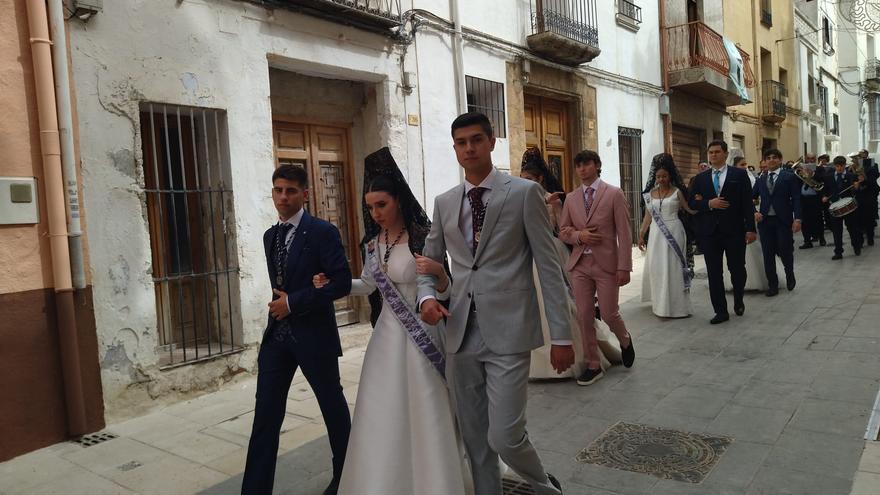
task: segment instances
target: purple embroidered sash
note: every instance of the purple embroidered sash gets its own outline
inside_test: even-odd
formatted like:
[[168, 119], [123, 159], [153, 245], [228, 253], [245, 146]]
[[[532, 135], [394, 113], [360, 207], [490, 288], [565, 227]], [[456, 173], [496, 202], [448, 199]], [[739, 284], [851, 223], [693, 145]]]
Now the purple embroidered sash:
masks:
[[409, 336], [433, 367], [440, 373], [441, 377], [445, 380], [445, 357], [433, 342], [419, 319], [397, 289], [393, 282], [388, 279], [386, 274], [379, 268], [372, 242], [368, 247], [368, 257], [367, 262], [376, 285], [381, 294], [384, 301], [407, 332]]
[[682, 266], [682, 270], [685, 292], [688, 292], [691, 286], [691, 273], [688, 267], [684, 253], [666, 224], [661, 217], [660, 212], [653, 207], [652, 198], [650, 193], [644, 193], [644, 199], [651, 214], [654, 222], [664, 236], [671, 248], [678, 258]]

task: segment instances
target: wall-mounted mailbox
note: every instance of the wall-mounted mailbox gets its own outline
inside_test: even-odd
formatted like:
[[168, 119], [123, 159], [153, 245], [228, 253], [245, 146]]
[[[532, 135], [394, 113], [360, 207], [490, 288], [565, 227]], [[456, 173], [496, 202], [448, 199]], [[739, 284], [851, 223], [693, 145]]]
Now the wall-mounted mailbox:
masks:
[[0, 177], [0, 225], [25, 224], [39, 224], [39, 216], [36, 179], [31, 177]]

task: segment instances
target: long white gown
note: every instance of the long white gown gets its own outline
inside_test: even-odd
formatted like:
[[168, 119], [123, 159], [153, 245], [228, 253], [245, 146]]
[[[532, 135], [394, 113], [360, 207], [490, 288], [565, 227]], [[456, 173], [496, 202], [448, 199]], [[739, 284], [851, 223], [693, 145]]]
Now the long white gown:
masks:
[[[693, 313], [690, 295], [685, 289], [682, 267], [682, 263], [655, 222], [652, 217], [642, 280], [642, 302], [651, 302], [653, 314], [662, 317], [686, 317]], [[646, 207], [658, 212], [684, 254], [686, 247], [686, 234], [684, 226], [677, 215], [681, 206], [677, 190], [664, 199], [651, 198]]]
[[[531, 351], [529, 379], [547, 379], [576, 377], [586, 369], [585, 351], [577, 317], [577, 310], [575, 302], [570, 296], [568, 300], [568, 318], [570, 322], [573, 349], [575, 353], [575, 363], [571, 368], [562, 374], [558, 374], [551, 364], [550, 355], [552, 343], [536, 266], [533, 262], [533, 274], [541, 318], [542, 331], [544, 339], [544, 346]], [[600, 320], [595, 320], [602, 369], [608, 369], [612, 363], [618, 363], [621, 359], [620, 345], [616, 337], [610, 330], [606, 324]], [[569, 257], [569, 252], [565, 244], [557, 238], [553, 238], [554, 242], [566, 282], [570, 286], [567, 273], [564, 269]], [[554, 214], [548, 204], [548, 212], [553, 222], [555, 222]]]
[[[765, 291], [769, 288], [769, 284], [764, 267], [762, 248], [760, 238], [756, 236], [756, 240], [746, 246], [745, 263], [747, 278], [744, 290], [749, 291]], [[728, 273], [725, 277], [725, 289], [732, 292], [732, 283]], [[749, 172], [750, 180], [753, 188], [756, 181], [756, 177]], [[724, 265], [726, 271], [726, 255]]]
[[[462, 455], [459, 448], [449, 393], [445, 382], [411, 339], [390, 308], [386, 303], [381, 312], [365, 353], [348, 449], [339, 490], [341, 495], [462, 495], [466, 493]], [[391, 251], [387, 275], [411, 307], [417, 303], [417, 278], [415, 261], [406, 244], [402, 242]], [[376, 288], [369, 271], [366, 267], [360, 279], [353, 282], [352, 295], [367, 295]], [[384, 243], [378, 249], [379, 260], [385, 251]], [[439, 334], [431, 328], [432, 338]]]

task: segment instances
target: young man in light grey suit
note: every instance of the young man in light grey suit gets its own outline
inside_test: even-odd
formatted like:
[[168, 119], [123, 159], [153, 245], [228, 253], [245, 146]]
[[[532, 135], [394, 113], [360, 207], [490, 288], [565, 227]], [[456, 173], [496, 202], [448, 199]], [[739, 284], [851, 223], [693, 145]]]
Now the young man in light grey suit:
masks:
[[440, 262], [448, 251], [453, 280], [450, 310], [446, 310], [435, 298], [436, 277], [427, 275], [419, 276], [419, 301], [423, 320], [433, 325], [446, 316], [447, 375], [473, 474], [476, 495], [501, 495], [502, 489], [498, 457], [532, 486], [538, 495], [558, 495], [562, 493], [559, 481], [546, 473], [526, 431], [527, 387], [531, 350], [543, 345], [540, 314], [533, 278], [532, 261], [537, 265], [552, 341], [551, 360], [558, 373], [567, 370], [574, 362], [563, 275], [552, 239], [552, 230], [541, 190], [536, 183], [501, 173], [492, 166], [491, 155], [495, 140], [490, 122], [485, 115], [474, 112], [461, 115], [451, 124], [456, 156], [465, 174], [465, 182], [438, 196], [435, 201], [432, 227], [423, 254]]

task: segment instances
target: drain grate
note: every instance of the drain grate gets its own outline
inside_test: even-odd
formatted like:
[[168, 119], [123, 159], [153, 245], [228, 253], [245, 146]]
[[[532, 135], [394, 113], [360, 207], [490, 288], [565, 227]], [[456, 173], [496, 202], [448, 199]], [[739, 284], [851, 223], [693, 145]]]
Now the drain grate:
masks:
[[73, 440], [74, 443], [77, 443], [84, 447], [88, 447], [93, 446], [118, 437], [118, 435], [108, 432], [101, 432], [82, 436], [77, 439]]
[[611, 427], [589, 446], [580, 452], [576, 458], [579, 462], [600, 465], [616, 469], [653, 475], [659, 478], [694, 483], [699, 483], [708, 475], [733, 440], [731, 437], [703, 435], [687, 432], [638, 424], [619, 422]]
[[527, 483], [523, 481], [505, 478], [502, 481], [503, 495], [535, 495], [533, 488]]

